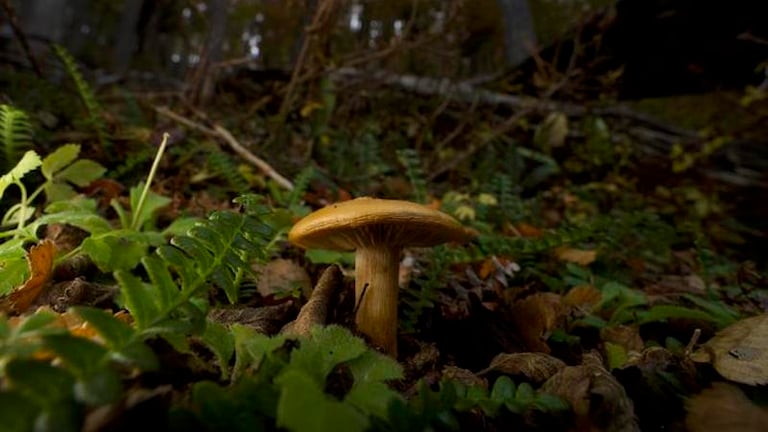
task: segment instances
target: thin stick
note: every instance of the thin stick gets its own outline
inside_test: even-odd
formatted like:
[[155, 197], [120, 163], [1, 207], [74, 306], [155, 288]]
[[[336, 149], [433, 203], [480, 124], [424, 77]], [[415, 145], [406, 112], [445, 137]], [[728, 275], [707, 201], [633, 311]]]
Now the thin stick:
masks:
[[288, 190], [293, 190], [293, 184], [279, 173], [270, 165], [265, 161], [252, 153], [245, 147], [226, 129], [218, 124], [211, 128], [180, 115], [164, 107], [155, 107], [155, 110], [162, 115], [172, 119], [177, 122], [203, 133], [223, 139], [236, 153], [254, 165], [281, 186]]

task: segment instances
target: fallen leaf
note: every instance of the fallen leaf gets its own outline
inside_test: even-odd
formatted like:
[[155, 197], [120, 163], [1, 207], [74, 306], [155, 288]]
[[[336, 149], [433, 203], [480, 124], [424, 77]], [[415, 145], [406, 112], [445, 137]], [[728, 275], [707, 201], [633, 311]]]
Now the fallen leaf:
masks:
[[562, 303], [559, 295], [552, 293], [536, 293], [514, 303], [511, 309], [511, 318], [522, 340], [530, 351], [549, 353], [550, 349], [546, 342], [553, 330], [562, 324], [567, 310]]
[[600, 333], [601, 339], [605, 342], [609, 342], [620, 346], [624, 348], [626, 352], [641, 352], [644, 347], [644, 343], [640, 335], [639, 330], [636, 326], [622, 325], [615, 325], [617, 326], [608, 327], [601, 329]]
[[597, 250], [585, 250], [567, 247], [558, 247], [554, 252], [556, 257], [560, 260], [566, 262], [574, 263], [579, 265], [586, 266], [594, 262], [597, 256]]
[[478, 376], [478, 375], [466, 369], [448, 365], [443, 368], [442, 373], [442, 378], [453, 381], [458, 382], [467, 386], [479, 386], [486, 389], [488, 388], [488, 383], [486, 379]]
[[570, 404], [574, 414], [574, 430], [584, 431], [597, 430], [609, 432], [627, 432], [640, 430], [635, 417], [633, 402], [627, 395], [624, 387], [604, 368], [600, 355], [593, 351], [584, 354], [581, 366], [566, 366], [545, 382], [540, 389], [544, 392], [556, 395], [566, 400]]
[[545, 233], [542, 229], [526, 223], [519, 223], [511, 228], [516, 231], [520, 236], [528, 238], [536, 238], [540, 237]]
[[688, 401], [685, 424], [687, 429], [692, 432], [754, 432], [765, 431], [768, 424], [768, 411], [749, 400], [739, 388], [734, 385], [722, 382], [714, 382], [711, 388], [705, 390]]
[[306, 270], [291, 260], [285, 259], [276, 259], [263, 266], [259, 271], [260, 275], [258, 283], [258, 292], [264, 297], [272, 296], [282, 294], [287, 295], [299, 289], [301, 293], [307, 299], [311, 292], [311, 282]]
[[559, 359], [548, 354], [542, 353], [528, 352], [526, 353], [502, 353], [495, 356], [491, 361], [489, 367], [478, 373], [478, 375], [483, 375], [491, 371], [509, 375], [522, 375], [532, 382], [539, 383], [545, 381], [567, 365]]
[[25, 283], [10, 294], [0, 302], [0, 311], [4, 311], [9, 313], [20, 314], [27, 310], [41, 294], [45, 286], [50, 279], [52, 275], [54, 257], [56, 249], [53, 241], [47, 239], [42, 241], [37, 245], [33, 246], [26, 254], [27, 261], [30, 272], [30, 276]]
[[741, 320], [723, 329], [703, 345], [701, 349], [694, 353], [691, 357], [695, 362], [711, 362], [716, 370], [725, 378], [740, 383], [752, 385], [760, 385], [768, 383], [768, 313]]
[[585, 309], [588, 311], [598, 304], [599, 304], [602, 299], [602, 292], [594, 286], [590, 284], [584, 284], [575, 286], [569, 290], [563, 298], [563, 303], [575, 307]]

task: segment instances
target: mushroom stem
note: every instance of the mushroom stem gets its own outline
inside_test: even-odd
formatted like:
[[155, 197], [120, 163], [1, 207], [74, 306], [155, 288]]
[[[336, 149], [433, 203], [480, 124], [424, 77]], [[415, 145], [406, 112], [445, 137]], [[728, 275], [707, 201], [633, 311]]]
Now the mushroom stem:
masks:
[[381, 348], [388, 354], [397, 357], [398, 280], [399, 262], [401, 247], [374, 247], [361, 247], [356, 251], [355, 280], [356, 302], [359, 306], [356, 316], [356, 325], [361, 332], [369, 337], [371, 343]]

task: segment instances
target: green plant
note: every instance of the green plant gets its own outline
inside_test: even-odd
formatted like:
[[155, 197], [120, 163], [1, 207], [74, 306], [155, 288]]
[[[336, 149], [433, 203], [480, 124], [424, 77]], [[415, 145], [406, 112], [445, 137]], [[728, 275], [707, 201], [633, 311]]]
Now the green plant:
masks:
[[34, 130], [26, 113], [9, 105], [4, 104], [0, 104], [0, 172], [5, 172], [11, 170], [13, 166], [22, 156], [24, 152], [31, 149], [32, 145], [32, 138]]
[[112, 144], [107, 132], [108, 128], [102, 113], [104, 112], [95, 95], [92, 89], [80, 72], [75, 60], [66, 49], [59, 45], [53, 44], [54, 51], [64, 65], [67, 72], [74, 82], [79, 95], [85, 106], [88, 114], [88, 122], [96, 134], [103, 151], [108, 151], [112, 149]]
[[198, 429], [204, 425], [210, 430], [248, 430], [255, 425], [271, 425], [299, 432], [323, 431], [327, 430], [356, 431], [368, 430], [372, 420], [389, 421], [388, 407], [391, 401], [400, 399], [399, 395], [384, 383], [402, 376], [401, 366], [395, 360], [369, 349], [363, 341], [340, 326], [315, 327], [309, 336], [298, 340], [298, 345], [283, 336], [269, 337], [257, 333], [246, 327], [236, 325], [231, 328], [235, 350], [231, 353], [236, 359], [232, 385], [225, 387], [209, 382], [195, 383], [191, 398], [179, 410], [186, 421], [175, 424], [177, 430], [183, 427]]
[[421, 165], [421, 160], [418, 153], [415, 149], [406, 148], [404, 149], [397, 150], [397, 157], [401, 164], [405, 167], [406, 173], [412, 188], [412, 197], [415, 202], [426, 203], [427, 197], [427, 189], [426, 176]]

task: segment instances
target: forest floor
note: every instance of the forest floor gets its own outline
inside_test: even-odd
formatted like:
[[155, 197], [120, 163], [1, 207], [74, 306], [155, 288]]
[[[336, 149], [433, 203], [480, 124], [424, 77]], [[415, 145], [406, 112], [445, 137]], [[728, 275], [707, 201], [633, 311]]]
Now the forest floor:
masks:
[[[768, 419], [764, 384], [768, 382], [768, 294], [766, 232], [765, 128], [768, 104], [754, 93], [735, 91], [642, 100], [630, 103], [543, 99], [473, 101], [390, 85], [324, 78], [283, 115], [279, 96], [287, 83], [244, 73], [223, 78], [210, 104], [194, 106], [182, 93], [153, 91], [124, 85], [96, 90], [69, 64], [70, 79], [58, 85], [15, 70], [4, 70], [0, 79], [6, 91], [0, 115], [4, 176], [0, 181], [4, 225], [0, 237], [0, 416], [8, 430], [239, 430], [606, 430], [758, 431]], [[367, 346], [355, 328], [354, 255], [350, 252], [300, 249], [286, 240], [292, 224], [316, 209], [361, 196], [415, 201], [448, 214], [478, 235], [470, 243], [404, 250], [399, 269], [398, 353], [396, 359]], [[504, 85], [496, 82], [482, 96], [492, 100]]]

